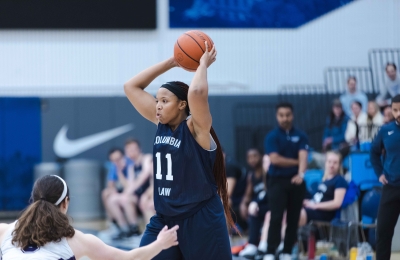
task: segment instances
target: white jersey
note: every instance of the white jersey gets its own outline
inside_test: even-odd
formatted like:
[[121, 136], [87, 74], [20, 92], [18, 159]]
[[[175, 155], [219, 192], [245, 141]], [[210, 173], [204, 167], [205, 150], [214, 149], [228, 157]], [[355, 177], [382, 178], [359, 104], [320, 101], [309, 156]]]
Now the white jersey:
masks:
[[16, 222], [10, 224], [9, 230], [7, 230], [0, 248], [0, 260], [76, 260], [72, 251], [68, 243], [66, 238], [62, 238], [60, 242], [57, 243], [53, 242], [48, 243], [42, 247], [33, 246], [29, 246], [23, 249], [15, 246], [12, 243], [12, 233], [14, 230]]

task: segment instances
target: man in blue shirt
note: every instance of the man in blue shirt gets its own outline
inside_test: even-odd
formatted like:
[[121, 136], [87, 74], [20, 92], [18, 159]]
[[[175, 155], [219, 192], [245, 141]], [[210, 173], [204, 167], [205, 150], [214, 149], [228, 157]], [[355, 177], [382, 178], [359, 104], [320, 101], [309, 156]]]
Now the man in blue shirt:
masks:
[[287, 210], [287, 225], [284, 243], [284, 248], [280, 259], [291, 259], [292, 248], [296, 240], [299, 217], [306, 191], [303, 179], [307, 164], [307, 159], [308, 139], [306, 134], [293, 126], [293, 106], [289, 103], [279, 103], [276, 108], [276, 116], [279, 126], [273, 130], [266, 136], [264, 145], [265, 151], [270, 157], [271, 164], [268, 171], [268, 195], [271, 214], [270, 227], [268, 233], [268, 250], [264, 260], [273, 260], [275, 252], [281, 241], [281, 227], [284, 211]]
[[380, 182], [384, 185], [378, 214], [377, 225], [377, 234], [376, 259], [383, 260], [389, 260], [391, 255], [391, 248], [394, 231], [400, 212], [400, 95], [393, 97], [391, 105], [393, 116], [395, 121], [382, 126], [372, 144], [370, 155], [372, 165], [378, 177]]

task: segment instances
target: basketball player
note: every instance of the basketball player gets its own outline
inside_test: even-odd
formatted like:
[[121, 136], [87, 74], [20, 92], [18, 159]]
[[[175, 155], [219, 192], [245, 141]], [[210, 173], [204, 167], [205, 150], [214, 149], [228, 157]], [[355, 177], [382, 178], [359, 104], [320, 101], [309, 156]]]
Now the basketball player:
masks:
[[153, 153], [154, 171], [154, 201], [156, 213], [151, 219], [142, 237], [141, 246], [147, 245], [156, 240], [157, 234], [165, 225], [170, 226], [178, 224], [181, 228], [178, 234], [180, 245], [165, 251], [153, 259], [171, 260], [186, 259], [197, 260], [212, 259], [225, 260], [232, 259], [225, 216], [226, 214], [230, 227], [234, 227], [228, 204], [226, 177], [222, 151], [215, 133], [212, 127], [212, 120], [208, 103], [207, 69], [216, 59], [217, 53], [214, 46], [210, 52], [206, 42], [206, 50], [201, 58], [190, 87], [181, 82], [167, 82], [160, 87], [155, 98], [144, 90], [154, 79], [169, 70], [178, 66], [176, 61], [172, 58], [159, 63], [139, 73], [125, 84], [125, 92], [130, 101], [142, 116], [157, 125], [157, 132], [154, 141]]
[[178, 245], [176, 232], [178, 225], [168, 230], [165, 225], [155, 241], [147, 246], [129, 251], [124, 251], [108, 246], [95, 236], [83, 233], [74, 229], [69, 223], [69, 220], [66, 214], [70, 202], [69, 191], [67, 185], [63, 179], [54, 175], [48, 175], [36, 180], [31, 197], [32, 204], [24, 211], [19, 219], [11, 224], [0, 224], [0, 259], [7, 260], [11, 259], [15, 260], [44, 259], [74, 260], [86, 256], [92, 259], [104, 259], [108, 260], [115, 259], [151, 259], [163, 250], [173, 246]]

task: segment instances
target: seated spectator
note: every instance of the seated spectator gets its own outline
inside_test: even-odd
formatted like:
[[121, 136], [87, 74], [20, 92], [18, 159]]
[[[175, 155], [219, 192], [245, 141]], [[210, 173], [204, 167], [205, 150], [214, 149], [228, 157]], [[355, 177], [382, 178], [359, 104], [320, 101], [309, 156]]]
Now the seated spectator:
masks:
[[388, 105], [383, 108], [383, 109], [384, 124], [387, 124], [395, 120], [394, 119], [392, 112], [392, 109], [390, 105]]
[[380, 112], [378, 104], [374, 101], [370, 101], [368, 104], [367, 121], [366, 127], [363, 126], [363, 127], [360, 132], [360, 142], [372, 142], [373, 139], [376, 135], [382, 125], [383, 125], [384, 121], [383, 115]]
[[[303, 226], [311, 221], [320, 221], [329, 222], [335, 218], [336, 212], [342, 205], [348, 185], [345, 179], [341, 176], [342, 162], [341, 163], [342, 158], [339, 152], [330, 151], [326, 153], [325, 172], [322, 182], [318, 186], [318, 191], [313, 195], [311, 200], [304, 200], [303, 207], [300, 214], [299, 226]], [[263, 229], [262, 230], [260, 245], [263, 241], [267, 241], [268, 230], [270, 223], [270, 211], [265, 216]], [[286, 211], [283, 218], [281, 232], [282, 236], [282, 240], [284, 239], [286, 226]], [[262, 259], [263, 254], [259, 252], [257, 253], [258, 259]], [[283, 248], [282, 242], [279, 248]]]
[[366, 125], [367, 121], [367, 117], [368, 117], [366, 113], [362, 111], [362, 105], [359, 101], [354, 101], [352, 105], [352, 110], [353, 114], [351, 118], [348, 122], [345, 134], [345, 138], [346, 142], [353, 146], [357, 148], [359, 148], [359, 138], [360, 126]]
[[359, 102], [363, 105], [360, 105], [365, 113], [367, 111], [367, 107], [368, 99], [365, 93], [357, 90], [357, 82], [356, 77], [352, 76], [349, 76], [347, 82], [348, 88], [346, 92], [340, 96], [340, 101], [342, 105], [344, 111], [348, 117], [352, 117], [352, 115], [353, 115], [351, 107], [355, 100]]
[[386, 74], [387, 76], [383, 86], [380, 93], [376, 99], [377, 104], [382, 107], [385, 106], [390, 105], [391, 101], [391, 97], [392, 98], [397, 95], [400, 94], [400, 75], [398, 74], [396, 65], [393, 63], [387, 63], [386, 68]]
[[[133, 163], [134, 175], [128, 186], [124, 195], [118, 203], [122, 206], [123, 205], [129, 204], [129, 207], [124, 206], [125, 213], [129, 222], [132, 227], [137, 227], [138, 209], [142, 211], [146, 225], [151, 217], [155, 214], [154, 205], [150, 198], [149, 194], [153, 192], [153, 188], [149, 185], [153, 175], [153, 166], [152, 155], [142, 153], [140, 144], [137, 139], [130, 138], [125, 143], [125, 153], [128, 159], [130, 159]], [[143, 193], [146, 193], [146, 196], [142, 198]]]
[[[124, 156], [124, 154], [122, 150], [118, 148], [110, 149], [109, 155], [109, 159], [113, 164], [113, 166], [109, 172], [108, 176], [107, 187], [103, 190], [102, 195], [103, 202], [107, 213], [107, 217], [111, 220], [116, 221], [120, 231], [116, 238], [125, 237], [129, 236], [135, 233], [131, 228], [127, 222], [125, 218], [123, 209], [118, 202], [121, 201], [124, 196], [123, 192], [126, 190], [129, 184], [129, 179], [131, 179], [133, 175], [133, 164], [128, 164], [128, 160]], [[128, 206], [124, 204], [123, 207]]]
[[240, 212], [240, 204], [245, 193], [246, 187], [247, 175], [247, 171], [239, 166], [234, 160], [227, 156], [223, 150], [224, 159], [225, 159], [227, 182], [227, 192], [231, 209], [233, 212], [232, 216], [234, 220], [237, 224], [241, 230], [247, 230], [248, 225], [247, 224], [247, 220], [242, 218]]
[[300, 217], [299, 225], [302, 226], [311, 221], [321, 221], [330, 222], [335, 218], [336, 212], [342, 205], [348, 185], [346, 181], [342, 176], [340, 171], [341, 167], [342, 159], [340, 154], [336, 152], [331, 151], [328, 152], [325, 167], [325, 171], [322, 182], [318, 186], [318, 191], [314, 194], [310, 200], [305, 200], [303, 206]]
[[333, 102], [332, 109], [328, 118], [327, 119], [325, 128], [323, 136], [323, 151], [334, 150], [338, 150], [342, 148], [347, 146], [345, 138], [345, 134], [347, 126], [348, 120], [349, 120], [348, 116], [344, 113], [341, 102], [337, 98]]
[[[246, 246], [239, 254], [239, 256], [247, 257], [251, 257], [255, 256], [258, 250], [266, 253], [267, 247], [266, 240], [259, 244], [260, 238], [260, 233], [266, 212], [269, 211], [266, 187], [266, 173], [263, 168], [263, 160], [262, 153], [256, 148], [248, 149], [247, 156], [247, 160], [248, 164], [251, 168], [248, 175], [246, 192], [241, 205], [241, 209], [242, 217], [245, 218], [249, 215], [249, 240]], [[247, 206], [249, 202], [249, 206]]]
[[[108, 199], [107, 204], [111, 216], [117, 223], [120, 229], [120, 233], [112, 238], [116, 239], [121, 239], [135, 235], [139, 235], [140, 231], [138, 225], [138, 210], [141, 196], [148, 188], [150, 184], [150, 178], [152, 175], [152, 157], [149, 155], [145, 156], [141, 153], [139, 141], [130, 138], [125, 144], [125, 151], [127, 158], [125, 159], [132, 164], [128, 171], [126, 183], [122, 192], [114, 195]], [[143, 208], [148, 208], [142, 204]], [[150, 214], [146, 214], [147, 218]]]
[[[373, 139], [382, 125], [383, 125], [383, 117], [379, 110], [378, 105], [372, 101], [368, 103], [368, 114], [365, 115], [361, 113], [357, 117], [357, 120], [355, 120], [355, 116], [349, 123], [346, 132], [346, 140], [353, 144], [357, 144], [357, 145], [365, 143], [370, 143]], [[356, 116], [359, 110], [359, 105], [355, 101], [354, 107], [354, 112]]]

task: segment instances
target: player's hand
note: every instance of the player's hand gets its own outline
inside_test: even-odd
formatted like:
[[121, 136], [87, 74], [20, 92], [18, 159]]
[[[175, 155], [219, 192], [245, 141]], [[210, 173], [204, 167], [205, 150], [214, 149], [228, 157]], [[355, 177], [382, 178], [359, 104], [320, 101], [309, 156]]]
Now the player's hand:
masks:
[[388, 184], [388, 182], [384, 174], [382, 174], [379, 178], [379, 182], [380, 182], [384, 185]]
[[170, 229], [166, 226], [161, 230], [157, 237], [157, 242], [159, 242], [163, 250], [166, 249], [170, 248], [170, 247], [178, 245], [177, 237], [177, 233], [176, 231], [180, 228], [178, 227], [180, 226], [176, 225]]
[[315, 202], [311, 201], [307, 201], [304, 205], [304, 207], [315, 210], [316, 208], [317, 210], [317, 204]]
[[247, 219], [248, 208], [246, 204], [245, 203], [241, 203], [240, 206], [240, 214], [242, 218], [243, 219]]
[[200, 60], [200, 65], [204, 64], [205, 66], [206, 64], [207, 68], [213, 63], [216, 61], [217, 52], [214, 45], [212, 49], [209, 52], [209, 47], [207, 41], [205, 41], [205, 45], [206, 49]]
[[168, 59], [168, 60], [172, 67], [180, 67], [179, 63], [175, 60], [174, 56], [173, 56]]
[[257, 216], [258, 215], [259, 207], [257, 202], [254, 201], [250, 203], [248, 209], [248, 211], [249, 215], [253, 216]]
[[303, 181], [303, 177], [298, 174], [296, 175], [291, 179], [291, 183], [298, 185], [300, 185]]

